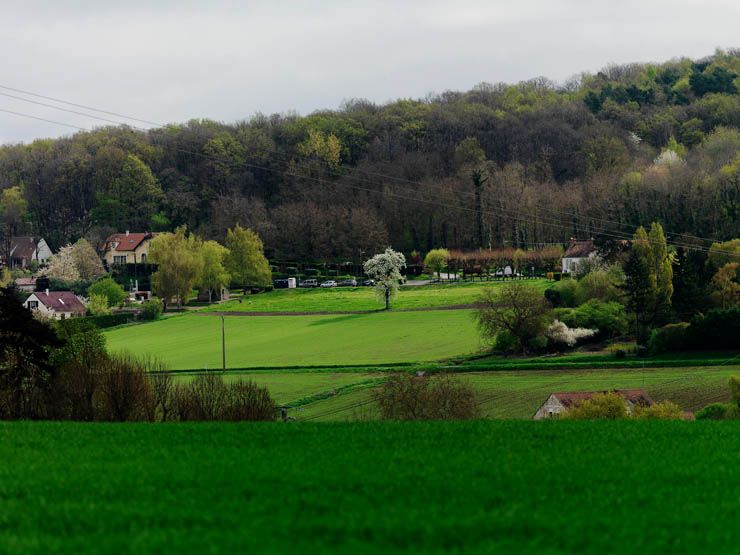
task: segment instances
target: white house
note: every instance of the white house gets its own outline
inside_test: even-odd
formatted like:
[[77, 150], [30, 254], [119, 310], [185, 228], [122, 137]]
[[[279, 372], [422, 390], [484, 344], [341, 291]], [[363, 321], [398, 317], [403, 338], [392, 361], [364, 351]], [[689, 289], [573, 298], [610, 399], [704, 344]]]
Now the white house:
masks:
[[578, 240], [572, 239], [567, 250], [565, 252], [562, 259], [562, 273], [571, 273], [576, 272], [578, 267], [583, 261], [595, 259], [597, 255], [593, 240]]
[[568, 392], [552, 393], [536, 412], [533, 418], [536, 420], [554, 417], [563, 413], [579, 403], [592, 398], [596, 394], [614, 393], [624, 398], [626, 405], [628, 414], [631, 414], [635, 405], [646, 406], [650, 406], [654, 403], [649, 395], [642, 389], [631, 389], [627, 390], [621, 390], [589, 392]]
[[47, 243], [43, 238], [38, 238], [25, 236], [23, 237], [12, 237], [11, 242], [9, 268], [28, 268], [33, 261], [39, 264], [45, 263], [53, 254]]
[[45, 316], [56, 319], [64, 319], [84, 316], [86, 313], [86, 307], [78, 297], [71, 291], [49, 291], [48, 289], [44, 292], [36, 292], [30, 295], [23, 304], [28, 310], [38, 311]]

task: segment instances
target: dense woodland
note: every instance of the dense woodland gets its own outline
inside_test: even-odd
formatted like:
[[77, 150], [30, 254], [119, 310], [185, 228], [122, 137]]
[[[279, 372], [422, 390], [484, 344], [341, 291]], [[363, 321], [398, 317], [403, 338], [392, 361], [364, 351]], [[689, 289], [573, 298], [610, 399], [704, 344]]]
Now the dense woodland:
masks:
[[740, 221], [740, 51], [719, 51], [704, 60], [677, 59], [663, 64], [634, 64], [608, 67], [594, 75], [586, 73], [560, 86], [541, 78], [513, 85], [483, 83], [466, 92], [449, 91], [417, 100], [403, 99], [380, 106], [364, 100], [347, 100], [339, 110], [317, 112], [304, 117], [293, 114], [258, 115], [235, 124], [196, 121], [143, 131], [128, 127], [107, 127], [55, 140], [0, 147], [0, 190], [19, 186], [26, 201], [26, 214], [13, 231], [42, 235], [55, 249], [84, 235], [94, 243], [113, 230], [170, 230], [183, 224], [203, 237], [223, 241], [226, 230], [237, 223], [256, 230], [264, 240], [268, 256], [281, 260], [358, 260], [362, 253], [388, 245], [408, 253], [435, 248], [523, 247], [566, 241], [570, 236], [610, 238], [629, 237], [638, 225], [660, 220], [672, 240], [696, 241], [687, 234], [723, 241], [739, 235]]

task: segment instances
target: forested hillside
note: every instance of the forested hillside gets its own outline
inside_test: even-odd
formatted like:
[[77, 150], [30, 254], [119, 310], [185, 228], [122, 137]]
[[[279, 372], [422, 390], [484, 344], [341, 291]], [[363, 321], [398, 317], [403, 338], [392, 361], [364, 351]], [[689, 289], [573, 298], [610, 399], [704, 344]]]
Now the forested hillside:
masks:
[[113, 230], [168, 230], [183, 224], [205, 236], [222, 240], [226, 229], [237, 222], [256, 230], [264, 239], [269, 254], [280, 259], [356, 259], [360, 254], [388, 244], [407, 252], [438, 247], [519, 246], [567, 240], [571, 236], [617, 238], [657, 219], [674, 238], [681, 233], [722, 240], [739, 235], [740, 218], [740, 51], [719, 52], [701, 61], [682, 59], [660, 64], [611, 65], [595, 75], [583, 75], [560, 87], [542, 78], [514, 85], [483, 83], [466, 92], [449, 91], [418, 100], [403, 99], [380, 106], [364, 100], [349, 100], [337, 111], [322, 111], [303, 117], [294, 114], [260, 115], [232, 124], [198, 120], [144, 131], [127, 127], [107, 127], [61, 139], [0, 147], [0, 190], [20, 186], [27, 202], [23, 231], [44, 236], [55, 249], [83, 235], [95, 241]]

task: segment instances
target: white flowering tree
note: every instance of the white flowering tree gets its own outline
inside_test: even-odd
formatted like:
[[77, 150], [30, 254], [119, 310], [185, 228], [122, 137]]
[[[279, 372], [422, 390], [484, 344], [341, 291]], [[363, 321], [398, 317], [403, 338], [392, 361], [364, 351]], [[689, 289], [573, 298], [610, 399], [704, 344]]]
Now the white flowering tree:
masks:
[[584, 328], [570, 328], [564, 323], [556, 319], [548, 328], [545, 335], [554, 343], [566, 344], [569, 347], [574, 347], [579, 340], [594, 336], [599, 330]]
[[403, 279], [400, 270], [406, 267], [406, 261], [403, 254], [395, 251], [389, 247], [383, 253], [377, 254], [365, 262], [363, 266], [365, 273], [376, 282], [375, 287], [379, 300], [384, 301], [386, 310], [390, 309], [390, 302], [394, 298], [399, 286], [399, 282]]

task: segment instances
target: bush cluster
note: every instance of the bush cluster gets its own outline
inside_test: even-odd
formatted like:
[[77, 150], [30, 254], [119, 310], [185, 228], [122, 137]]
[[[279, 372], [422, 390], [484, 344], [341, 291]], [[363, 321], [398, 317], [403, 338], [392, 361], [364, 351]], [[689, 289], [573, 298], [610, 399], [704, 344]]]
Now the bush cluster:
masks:
[[693, 317], [689, 323], [671, 324], [652, 330], [648, 345], [651, 352], [655, 354], [671, 351], [721, 349], [732, 349], [737, 348], [740, 335], [740, 308], [710, 310], [705, 315], [699, 314]]
[[471, 419], [479, 416], [479, 408], [475, 398], [475, 392], [471, 387], [450, 376], [438, 376], [430, 377], [407, 374], [399, 374], [391, 377], [374, 394], [374, 398], [378, 405], [383, 419], [398, 420], [452, 420]]

